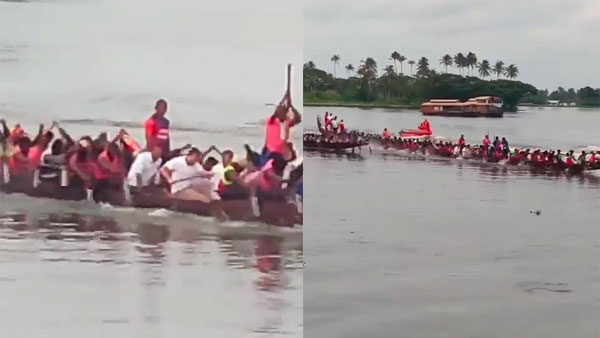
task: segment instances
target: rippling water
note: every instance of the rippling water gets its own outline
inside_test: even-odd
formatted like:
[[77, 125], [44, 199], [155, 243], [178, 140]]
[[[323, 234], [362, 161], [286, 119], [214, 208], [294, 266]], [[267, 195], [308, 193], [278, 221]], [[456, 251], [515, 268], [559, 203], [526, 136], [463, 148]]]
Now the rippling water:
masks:
[[[12, 124], [19, 122], [32, 134], [39, 124], [57, 120], [74, 137], [107, 131], [114, 136], [122, 126], [141, 139], [141, 123], [151, 113], [155, 99], [163, 97], [170, 101], [168, 116], [173, 124], [172, 145], [191, 143], [204, 150], [212, 145], [241, 151], [245, 142], [258, 149], [263, 143], [263, 121], [273, 108], [265, 105], [278, 101], [285, 90], [285, 67], [288, 62], [295, 65], [293, 92], [296, 104], [301, 107], [300, 65], [302, 61], [302, 3], [263, 0], [214, 2], [186, 0], [175, 3], [155, 0], [141, 1], [101, 0], [0, 1], [0, 117]], [[297, 229], [286, 231], [256, 224], [215, 224], [212, 219], [146, 210], [118, 209], [83, 203], [68, 203], [0, 193], [0, 337], [164, 337], [198, 335], [207, 337], [302, 336], [302, 233]], [[299, 146], [299, 131], [293, 136]]]
[[[593, 175], [571, 177], [543, 174], [500, 166], [400, 155], [396, 152], [383, 152], [373, 146], [373, 154], [363, 148], [359, 156], [308, 153], [305, 247], [305, 336], [339, 337], [598, 337], [600, 312], [600, 177]], [[452, 138], [464, 133], [468, 141], [478, 141], [487, 129], [498, 131], [512, 143], [552, 147], [600, 146], [600, 110], [534, 109], [496, 119], [428, 118], [435, 133]], [[306, 122], [327, 110], [344, 118], [347, 127], [378, 132], [387, 127], [392, 130], [415, 127], [423, 117], [416, 111], [405, 111], [395, 114], [390, 111], [318, 108], [305, 108]], [[530, 211], [542, 210], [539, 216]]]

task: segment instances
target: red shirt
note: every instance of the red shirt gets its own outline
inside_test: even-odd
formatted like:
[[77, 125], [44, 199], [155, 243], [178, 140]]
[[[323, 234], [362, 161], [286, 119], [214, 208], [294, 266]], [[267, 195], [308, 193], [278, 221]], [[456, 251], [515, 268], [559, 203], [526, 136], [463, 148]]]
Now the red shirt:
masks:
[[339, 126], [340, 133], [341, 131], [342, 133], [345, 129], [344, 125], [342, 122]]

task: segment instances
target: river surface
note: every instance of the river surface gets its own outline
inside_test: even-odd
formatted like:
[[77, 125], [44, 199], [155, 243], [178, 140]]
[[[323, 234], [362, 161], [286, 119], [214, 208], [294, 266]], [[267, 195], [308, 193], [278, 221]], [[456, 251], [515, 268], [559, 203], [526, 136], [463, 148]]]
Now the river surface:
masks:
[[[214, 2], [189, 0], [174, 3], [156, 0], [140, 1], [104, 0], [0, 1], [0, 116], [12, 126], [19, 121], [29, 134], [35, 134], [39, 122], [48, 125], [55, 119], [74, 137], [107, 131], [114, 136], [123, 126], [140, 141], [142, 121], [149, 116], [158, 97], [168, 100], [174, 148], [189, 143], [203, 149], [213, 145], [240, 151], [245, 142], [256, 148], [262, 148], [264, 120], [284, 93], [286, 63], [294, 63], [293, 92], [296, 104], [301, 107], [302, 4], [267, 0]], [[284, 231], [258, 224], [226, 223], [218, 226], [212, 219], [169, 213], [114, 208], [84, 203], [68, 203], [0, 193], [0, 337], [184, 337], [189, 336], [226, 337], [303, 336], [302, 229]], [[292, 136], [301, 151], [299, 130]]]
[[[385, 152], [372, 145], [372, 153], [365, 147], [359, 156], [307, 153], [306, 230], [304, 234], [305, 272], [305, 337], [498, 337], [579, 337], [594, 338], [600, 335], [600, 179], [597, 175], [571, 177], [533, 174], [527, 170], [516, 170], [501, 166], [400, 155], [393, 151]], [[599, 109], [524, 108], [501, 119], [429, 118], [434, 134], [454, 139], [463, 133], [468, 142], [479, 142], [484, 134], [506, 136], [512, 144], [564, 149], [600, 146], [600, 113]], [[392, 131], [416, 127], [424, 117], [415, 110], [398, 111], [305, 107], [306, 129], [316, 116], [328, 111], [344, 119], [348, 128], [379, 133], [386, 127]], [[540, 210], [540, 216], [530, 212]]]

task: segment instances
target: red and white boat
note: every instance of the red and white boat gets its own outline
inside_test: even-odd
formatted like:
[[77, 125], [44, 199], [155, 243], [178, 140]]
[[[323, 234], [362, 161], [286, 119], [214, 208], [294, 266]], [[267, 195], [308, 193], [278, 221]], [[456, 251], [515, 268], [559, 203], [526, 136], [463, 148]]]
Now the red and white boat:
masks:
[[429, 126], [425, 119], [417, 129], [400, 130], [399, 137], [403, 139], [416, 139], [414, 138], [420, 139], [427, 138], [431, 137], [432, 133], [432, 131]]

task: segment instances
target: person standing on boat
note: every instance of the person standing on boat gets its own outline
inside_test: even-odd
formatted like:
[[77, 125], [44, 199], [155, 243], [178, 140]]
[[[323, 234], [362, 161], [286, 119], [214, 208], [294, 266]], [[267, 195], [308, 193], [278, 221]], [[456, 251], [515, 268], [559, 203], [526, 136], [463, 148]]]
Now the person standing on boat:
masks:
[[486, 134], [483, 139], [482, 141], [482, 145], [485, 150], [487, 151], [490, 145], [490, 142], [489, 135]]
[[337, 120], [337, 116], [335, 116], [331, 121], [330, 123], [331, 127], [331, 131], [335, 134], [338, 134], [339, 124]]
[[461, 149], [465, 146], [465, 139], [463, 134], [462, 133], [460, 137], [457, 141], [456, 145]]
[[344, 121], [343, 118], [340, 122], [339, 127], [339, 132], [340, 134], [344, 134], [345, 132], [345, 128]]
[[390, 136], [388, 131], [387, 128], [384, 128], [384, 130], [382, 134], [383, 139], [387, 139], [385, 140], [389, 139]]
[[326, 131], [329, 131], [329, 125], [330, 121], [329, 114], [330, 113], [326, 112], [324, 118], [323, 123], [324, 121], [324, 127]]
[[282, 156], [286, 143], [289, 140], [291, 128], [301, 122], [301, 116], [297, 110], [287, 105], [278, 105], [275, 111], [271, 116], [267, 118], [265, 125], [265, 143], [261, 157], [263, 165], [270, 158], [277, 155]]
[[170, 137], [169, 133], [170, 121], [165, 116], [168, 106], [166, 100], [160, 98], [155, 105], [155, 112], [145, 121], [144, 126], [146, 142], [146, 149], [151, 149], [156, 145], [162, 148], [162, 155], [163, 161], [167, 161], [170, 156]]

